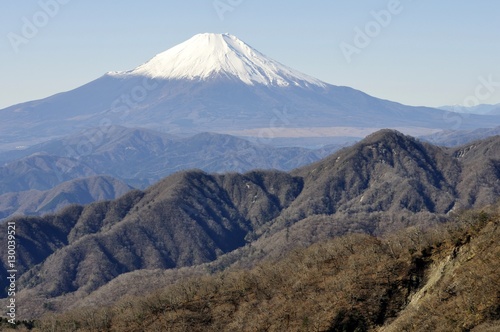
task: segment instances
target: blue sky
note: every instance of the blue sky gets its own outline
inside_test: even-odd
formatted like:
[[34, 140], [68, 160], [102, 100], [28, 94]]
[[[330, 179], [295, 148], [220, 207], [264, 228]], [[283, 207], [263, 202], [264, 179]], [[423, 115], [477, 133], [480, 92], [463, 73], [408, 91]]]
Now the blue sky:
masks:
[[[433, 106], [463, 103], [474, 99], [487, 104], [500, 103], [500, 0], [471, 1], [461, 0], [365, 0], [361, 1], [343, 0], [274, 1], [266, 0], [147, 0], [143, 1], [47, 0], [28, 1], [0, 0], [0, 108], [75, 88], [96, 78], [108, 71], [132, 69], [159, 53], [201, 32], [231, 33], [267, 55], [284, 64], [332, 84], [350, 86], [380, 98], [392, 100], [411, 105]], [[27, 28], [32, 23], [36, 31]]]

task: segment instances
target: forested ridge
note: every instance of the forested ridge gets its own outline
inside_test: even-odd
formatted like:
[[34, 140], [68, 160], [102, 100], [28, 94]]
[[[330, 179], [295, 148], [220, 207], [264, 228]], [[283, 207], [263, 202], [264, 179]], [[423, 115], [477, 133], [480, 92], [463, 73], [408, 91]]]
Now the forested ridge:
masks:
[[[417, 263], [426, 265], [418, 268], [427, 273], [438, 255], [426, 263], [426, 256], [445, 252], [432, 240], [426, 247], [406, 247], [405, 241], [419, 241], [418, 235], [442, 224], [454, 224], [453, 216], [472, 208], [478, 209], [496, 203], [500, 194], [500, 137], [495, 137], [452, 149], [434, 146], [391, 130], [383, 130], [316, 163], [289, 172], [257, 170], [245, 173], [211, 174], [197, 170], [175, 173], [143, 191], [134, 189], [117, 200], [98, 202], [86, 206], [72, 205], [58, 213], [37, 217], [14, 217], [18, 239], [19, 317], [38, 318], [46, 314], [69, 311], [91, 306], [108, 307], [120, 301], [123, 296], [144, 296], [189, 278], [212, 278], [222, 272], [238, 268], [242, 276], [259, 266], [262, 270], [272, 260], [271, 271], [290, 259], [290, 255], [327, 241], [362, 241], [358, 245], [363, 254], [357, 259], [341, 256], [336, 258], [340, 267], [331, 279], [337, 282], [345, 271], [357, 271], [365, 256], [376, 262], [380, 259], [390, 265], [378, 265], [379, 270], [367, 273], [369, 294], [360, 297], [363, 303], [373, 294], [387, 306], [383, 313], [376, 310], [364, 318], [368, 327], [384, 325], [409, 301], [408, 294], [421, 288], [424, 275], [412, 276]], [[401, 234], [398, 245], [405, 255], [411, 250], [410, 257], [393, 252], [397, 246], [387, 244], [385, 238]], [[310, 282], [299, 277], [307, 274], [303, 271], [291, 283], [277, 282], [290, 288]], [[242, 290], [255, 297], [260, 291], [249, 282]], [[217, 286], [217, 296], [233, 296], [224, 292], [233, 286]], [[238, 306], [229, 312], [231, 318], [238, 313]], [[357, 286], [364, 275], [359, 275], [352, 287]], [[0, 273], [3, 279], [7, 271], [3, 264]], [[414, 287], [401, 286], [412, 282], [416, 278]], [[294, 278], [294, 273], [282, 273], [286, 277]], [[405, 238], [405, 231], [411, 230], [409, 240]], [[278, 290], [275, 295], [286, 303]], [[0, 247], [1, 260], [6, 256]], [[333, 286], [345, 289], [347, 284]], [[442, 243], [454, 242], [445, 238]]]

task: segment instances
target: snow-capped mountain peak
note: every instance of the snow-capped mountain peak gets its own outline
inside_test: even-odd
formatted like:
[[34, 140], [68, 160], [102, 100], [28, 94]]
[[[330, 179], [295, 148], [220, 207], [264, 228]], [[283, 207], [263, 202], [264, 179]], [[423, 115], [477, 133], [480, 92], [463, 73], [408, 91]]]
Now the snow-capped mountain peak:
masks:
[[132, 70], [126, 72], [110, 73], [112, 75], [137, 75], [155, 78], [172, 79], [199, 79], [203, 80], [213, 77], [235, 77], [246, 84], [250, 85], [259, 84], [278, 86], [307, 86], [312, 85], [324, 87], [326, 83], [296, 71], [269, 58], [232, 35], [224, 34], [205, 33], [196, 35], [184, 42], [157, 55], [144, 64]]

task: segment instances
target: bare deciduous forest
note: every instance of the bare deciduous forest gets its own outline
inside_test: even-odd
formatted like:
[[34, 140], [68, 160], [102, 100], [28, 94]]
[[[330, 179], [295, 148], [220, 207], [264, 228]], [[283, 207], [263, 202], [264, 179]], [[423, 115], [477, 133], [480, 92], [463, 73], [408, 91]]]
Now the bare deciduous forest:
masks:
[[[235, 268], [209, 276], [193, 277], [167, 287], [147, 296], [125, 298], [111, 306], [82, 308], [62, 314], [50, 314], [35, 322], [33, 331], [298, 331], [494, 331], [500, 328], [500, 282], [498, 277], [500, 249], [497, 239], [500, 234], [500, 211], [497, 206], [481, 211], [468, 211], [454, 217], [454, 222], [440, 225], [424, 230], [414, 227], [410, 227], [393, 234], [382, 237], [359, 234], [346, 235], [289, 252], [283, 259], [265, 261], [248, 270]], [[28, 329], [20, 324], [19, 330]]]

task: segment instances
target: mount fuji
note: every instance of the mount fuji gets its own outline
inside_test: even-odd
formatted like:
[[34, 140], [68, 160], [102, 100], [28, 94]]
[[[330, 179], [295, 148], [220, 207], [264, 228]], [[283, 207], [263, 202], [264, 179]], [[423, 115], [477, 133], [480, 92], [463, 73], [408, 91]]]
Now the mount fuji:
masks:
[[262, 84], [268, 86], [297, 86], [304, 87], [313, 86], [326, 87], [324, 83], [316, 79], [293, 70], [267, 57], [243, 42], [234, 36], [227, 34], [199, 34], [189, 40], [174, 47], [156, 56], [146, 63], [133, 70], [122, 73], [114, 73], [118, 76], [128, 76], [133, 75], [165, 79], [208, 80], [216, 78], [235, 79], [248, 85]]
[[232, 35], [205, 33], [196, 35], [190, 39], [154, 57], [149, 61], [132, 70], [120, 72], [108, 72], [99, 78], [73, 90], [57, 94], [44, 99], [19, 104], [0, 110], [0, 150], [9, 150], [42, 142], [89, 128], [117, 125], [155, 129], [174, 134], [192, 134], [202, 132], [216, 132], [242, 136], [266, 138], [286, 137], [353, 136], [361, 137], [380, 128], [395, 128], [409, 134], [427, 134], [460, 125], [460, 130], [494, 126], [498, 121], [498, 117], [471, 115], [464, 122], [462, 116], [452, 112], [424, 107], [412, 107], [376, 98], [351, 88], [331, 85], [292, 69], [266, 56]]

